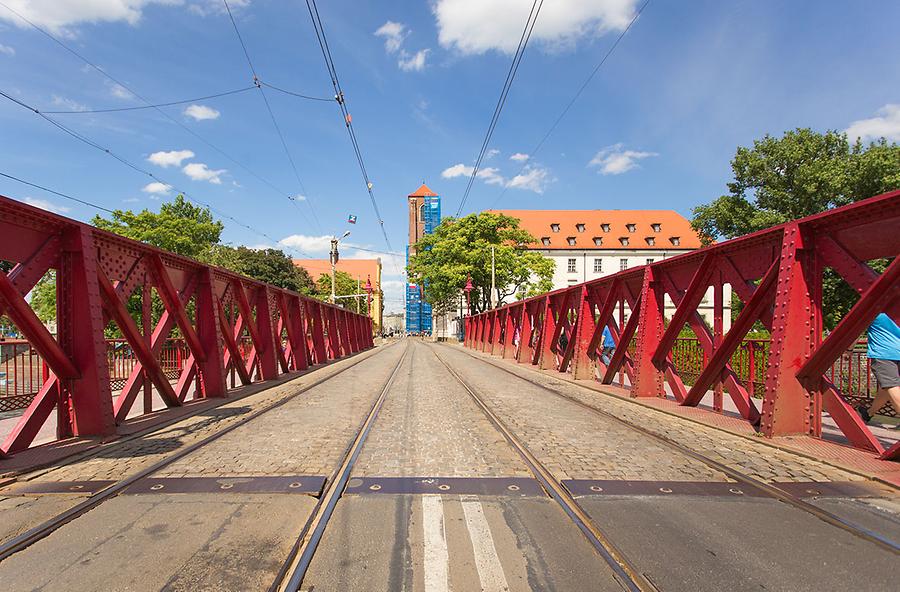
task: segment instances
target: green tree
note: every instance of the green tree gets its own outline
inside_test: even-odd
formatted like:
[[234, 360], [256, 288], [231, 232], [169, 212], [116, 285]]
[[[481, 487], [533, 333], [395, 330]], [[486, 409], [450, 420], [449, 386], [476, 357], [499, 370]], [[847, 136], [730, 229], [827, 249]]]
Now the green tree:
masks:
[[[754, 142], [753, 148], [739, 147], [732, 162], [734, 180], [728, 184], [728, 193], [707, 204], [694, 207], [692, 224], [707, 244], [721, 237], [729, 239], [876, 195], [900, 187], [900, 146], [882, 139], [865, 146], [859, 141], [851, 145], [845, 134], [835, 131], [820, 133], [804, 128], [786, 132], [781, 138], [768, 136]], [[823, 303], [826, 313], [825, 326], [832, 329], [857, 298], [856, 294], [833, 270], [827, 269], [823, 279]], [[876, 271], [884, 270], [885, 260], [869, 262]]]
[[[340, 271], [335, 271], [335, 290], [336, 296], [349, 296], [365, 292], [360, 288], [358, 290], [357, 280], [347, 273]], [[331, 294], [331, 279], [330, 274], [323, 274], [316, 280], [316, 297], [324, 301], [329, 301]], [[341, 298], [336, 303], [355, 312], [365, 313], [367, 305], [365, 295], [360, 298]]]
[[520, 228], [518, 219], [499, 214], [485, 212], [459, 218], [445, 218], [432, 234], [424, 236], [416, 246], [416, 253], [411, 258], [408, 270], [409, 277], [425, 283], [424, 299], [440, 312], [456, 308], [460, 292], [466, 284], [467, 277], [471, 276], [474, 289], [471, 294], [473, 312], [485, 311], [490, 304], [491, 268], [491, 249], [494, 249], [496, 300], [503, 304], [510, 296], [523, 297], [551, 289], [554, 263], [549, 259], [526, 248], [537, 240], [526, 231]]
[[251, 249], [243, 246], [233, 247], [222, 245], [213, 245], [205, 252], [204, 257], [205, 262], [232, 270], [238, 273], [273, 285], [309, 295], [316, 293], [316, 285], [307, 271], [294, 265], [291, 258], [279, 249]]

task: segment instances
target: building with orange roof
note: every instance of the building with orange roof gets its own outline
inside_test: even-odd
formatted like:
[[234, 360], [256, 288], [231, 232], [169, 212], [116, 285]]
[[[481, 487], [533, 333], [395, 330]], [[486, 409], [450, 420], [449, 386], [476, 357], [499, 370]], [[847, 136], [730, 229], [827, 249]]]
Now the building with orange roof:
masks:
[[[415, 254], [416, 245], [423, 236], [431, 233], [441, 220], [441, 207], [440, 196], [432, 190], [424, 182], [417, 190], [407, 196], [408, 204], [408, 243], [406, 257], [407, 265], [409, 261], [409, 257]], [[433, 318], [431, 306], [423, 298], [423, 287], [413, 282], [408, 282], [405, 291], [406, 314], [405, 319], [406, 332], [414, 333], [431, 333], [433, 326]]]
[[[371, 281], [372, 289], [372, 303], [370, 315], [374, 322], [376, 332], [382, 327], [383, 301], [383, 293], [381, 287], [382, 264], [380, 258], [372, 259], [358, 259], [340, 258], [336, 266], [336, 270], [346, 273], [358, 282], [361, 294], [365, 294], [365, 288], [367, 281]], [[331, 275], [331, 265], [329, 259], [293, 259], [293, 264], [306, 270], [315, 282], [323, 275]], [[361, 303], [365, 308], [365, 296], [361, 296]]]
[[[529, 248], [544, 255], [554, 261], [553, 289], [561, 288], [664, 259], [701, 247], [701, 240], [686, 218], [672, 210], [488, 210], [488, 212], [501, 214], [518, 219], [521, 227], [537, 239]], [[713, 319], [713, 294], [710, 288], [697, 311], [712, 325]], [[730, 327], [730, 291], [726, 285], [725, 302], [725, 330]], [[674, 305], [666, 298], [667, 317], [674, 313]]]

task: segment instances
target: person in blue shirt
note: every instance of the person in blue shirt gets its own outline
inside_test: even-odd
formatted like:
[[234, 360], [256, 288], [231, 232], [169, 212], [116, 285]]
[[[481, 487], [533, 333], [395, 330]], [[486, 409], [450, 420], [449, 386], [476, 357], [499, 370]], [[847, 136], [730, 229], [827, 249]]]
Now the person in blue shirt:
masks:
[[604, 327], [601, 339], [601, 349], [602, 347], [601, 360], [605, 366], [609, 366], [613, 354], [616, 346], [612, 333], [608, 325]]
[[900, 413], [900, 329], [894, 321], [885, 313], [880, 313], [871, 324], [867, 331], [868, 345], [867, 355], [870, 360], [871, 369], [876, 378], [877, 390], [875, 397], [870, 405], [860, 405], [857, 409], [863, 420], [868, 423], [873, 415], [889, 402], [897, 413]]

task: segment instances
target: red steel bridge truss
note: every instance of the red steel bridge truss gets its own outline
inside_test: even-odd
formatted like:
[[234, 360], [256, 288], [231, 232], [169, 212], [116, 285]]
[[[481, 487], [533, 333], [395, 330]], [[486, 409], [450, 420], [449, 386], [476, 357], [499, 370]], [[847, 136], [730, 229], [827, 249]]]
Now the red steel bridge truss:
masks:
[[[721, 410], [723, 393], [727, 393], [742, 416], [767, 437], [800, 434], [821, 437], [823, 410], [828, 413], [852, 445], [894, 460], [900, 458], [900, 443], [886, 451], [825, 373], [860, 336], [878, 313], [885, 312], [900, 325], [900, 191], [896, 191], [647, 265], [523, 300], [466, 318], [465, 346], [546, 369], [571, 373], [576, 379], [593, 379], [609, 385], [615, 380], [629, 388], [631, 397], [665, 397], [665, 386], [681, 406], [697, 406], [709, 390], [714, 391], [714, 408]], [[771, 334], [764, 394], [759, 406], [728, 362], [755, 323], [760, 322]], [[859, 294], [859, 300], [826, 337], [823, 331], [822, 279], [825, 268], [830, 268]], [[695, 333], [706, 355], [702, 370], [691, 386], [686, 386], [672, 362], [672, 347], [685, 325]], [[726, 283], [744, 305], [727, 333], [723, 331], [724, 297]], [[713, 287], [714, 322], [711, 329], [697, 311], [708, 288]], [[607, 365], [600, 355], [601, 334], [608, 325], [617, 345]], [[893, 258], [881, 275], [866, 263], [879, 258]], [[668, 319], [664, 313], [667, 298], [675, 308]]]
[[[122, 237], [0, 196], [0, 259], [16, 264], [9, 273], [0, 273], [0, 314], [9, 317], [40, 355], [50, 370], [37, 395], [0, 447], [0, 457], [27, 449], [55, 409], [57, 417], [57, 437], [113, 435], [128, 415], [142, 391], [147, 401], [152, 384], [168, 407], [181, 407], [193, 386], [196, 398], [226, 397], [226, 374], [234, 368], [242, 384], [273, 379], [281, 373], [298, 371], [372, 347], [372, 326], [369, 317]], [[113, 398], [104, 330], [114, 322], [138, 360], [119, 395]], [[57, 336], [52, 336], [24, 298], [50, 269], [57, 272]], [[159, 364], [160, 348], [176, 327], [188, 346], [189, 356], [174, 386]], [[156, 292], [165, 309], [155, 326], [151, 322], [151, 293]], [[130, 299], [139, 299], [142, 323], [136, 323], [126, 307]], [[250, 356], [243, 356], [238, 344], [249, 335], [252, 345]]]

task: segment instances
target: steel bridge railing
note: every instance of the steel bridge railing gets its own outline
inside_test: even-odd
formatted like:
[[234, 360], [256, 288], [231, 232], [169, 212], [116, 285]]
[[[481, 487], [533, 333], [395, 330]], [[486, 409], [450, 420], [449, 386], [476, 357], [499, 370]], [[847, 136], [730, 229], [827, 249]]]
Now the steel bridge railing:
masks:
[[[571, 373], [576, 378], [626, 385], [632, 397], [666, 397], [667, 388], [679, 405], [696, 406], [712, 390], [714, 409], [720, 410], [726, 393], [742, 417], [766, 437], [802, 434], [821, 438], [823, 412], [827, 412], [851, 445], [891, 459], [900, 458], [900, 442], [886, 450], [853, 409], [853, 405], [870, 396], [875, 387], [859, 340], [875, 316], [883, 311], [900, 323], [900, 205], [899, 190], [643, 266], [568, 287], [465, 318], [465, 346], [545, 369]], [[828, 267], [860, 295], [858, 301], [828, 336], [823, 330], [822, 277]], [[745, 304], [727, 333], [723, 328], [726, 285]], [[697, 309], [710, 287], [715, 295], [712, 328], [700, 315]], [[608, 326], [618, 347], [606, 353], [600, 349], [602, 332]], [[746, 335], [760, 322], [772, 336], [767, 340], [746, 340]], [[880, 275], [866, 262], [885, 257], [891, 261]], [[694, 334], [693, 340], [680, 337], [686, 327]]]

